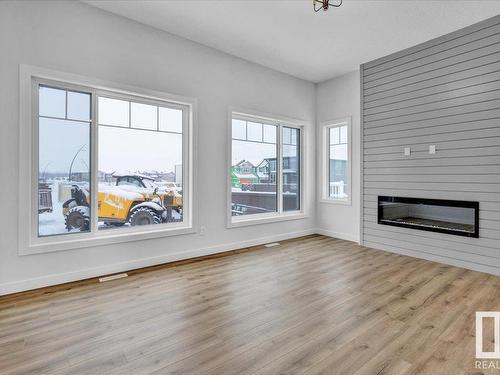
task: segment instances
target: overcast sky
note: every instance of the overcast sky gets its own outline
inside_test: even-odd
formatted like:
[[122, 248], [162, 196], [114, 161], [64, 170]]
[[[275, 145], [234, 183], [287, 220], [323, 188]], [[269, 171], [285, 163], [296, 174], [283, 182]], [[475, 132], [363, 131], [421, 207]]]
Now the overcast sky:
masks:
[[[130, 129], [125, 129], [99, 126], [99, 170], [107, 172], [120, 171], [145, 171], [152, 170], [169, 172], [174, 171], [175, 165], [182, 163], [182, 135], [176, 134]], [[73, 172], [88, 172], [89, 160], [89, 124], [71, 121], [56, 120], [41, 118], [39, 138], [40, 143], [39, 162], [40, 173], [49, 172], [68, 173], [72, 159], [80, 148], [84, 146], [83, 150], [76, 156], [73, 168]]]
[[[162, 130], [182, 131], [182, 111], [160, 107], [160, 119], [157, 118], [157, 106], [133, 104], [129, 113], [129, 102], [113, 99], [99, 98], [99, 122], [112, 123], [126, 128], [99, 125], [98, 144], [98, 170], [110, 173], [117, 171], [155, 171], [170, 172], [175, 170], [175, 165], [182, 165], [182, 135], [178, 134], [128, 128], [130, 124], [155, 130], [158, 123]], [[62, 120], [41, 117], [39, 123], [39, 168], [41, 175], [45, 172], [69, 173], [71, 162], [75, 156], [72, 172], [88, 172], [90, 163], [90, 127], [88, 122]], [[40, 114], [44, 116], [65, 117], [81, 120], [90, 118], [90, 95], [70, 92], [66, 96], [66, 91], [41, 87], [40, 92]], [[233, 140], [232, 151], [232, 165], [246, 159], [256, 165], [266, 158], [276, 158], [276, 144]], [[238, 130], [241, 136], [276, 142], [276, 126], [248, 122], [248, 129], [245, 121], [233, 120], [233, 136], [238, 138]], [[347, 149], [345, 145], [331, 146], [331, 157], [338, 159], [347, 159]], [[296, 154], [295, 146], [285, 146], [284, 156]], [[287, 137], [290, 129], [284, 127], [283, 138]]]

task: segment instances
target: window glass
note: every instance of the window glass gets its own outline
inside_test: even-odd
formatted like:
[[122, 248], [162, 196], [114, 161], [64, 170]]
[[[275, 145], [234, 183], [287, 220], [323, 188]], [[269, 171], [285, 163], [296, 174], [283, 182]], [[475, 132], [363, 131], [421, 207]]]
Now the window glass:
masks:
[[98, 97], [98, 120], [99, 124], [124, 127], [129, 127], [129, 110], [130, 110], [128, 101], [114, 99], [103, 97]]
[[329, 128], [329, 145], [328, 172], [329, 176], [328, 183], [328, 197], [336, 199], [348, 199], [348, 193], [348, 130], [347, 126], [337, 127]]
[[[182, 189], [167, 189], [166, 184], [182, 180], [182, 133], [176, 134], [155, 130], [147, 131], [131, 128], [118, 128], [99, 124], [98, 151], [99, 182], [98, 201], [98, 230], [111, 230], [122, 227], [126, 228], [139, 225], [153, 225], [183, 222], [183, 202]], [[136, 117], [142, 119], [141, 124], [148, 123], [147, 115]], [[147, 113], [151, 108], [142, 108]], [[156, 106], [147, 106], [156, 109]]]
[[66, 91], [61, 89], [57, 89], [43, 86], [39, 86], [39, 115], [45, 117], [66, 118]]
[[262, 129], [263, 125], [262, 123], [248, 122], [247, 123], [247, 140], [251, 141], [262, 142], [263, 140]]
[[182, 129], [183, 117], [182, 110], [162, 107], [159, 107], [159, 130], [163, 131], [181, 133]]
[[[66, 90], [48, 89], [40, 85], [39, 90], [38, 152], [38, 237], [90, 231], [90, 121], [70, 121], [65, 119], [66, 111], [61, 109], [62, 101], [66, 96]], [[72, 102], [72, 110], [83, 118], [85, 113], [90, 113], [90, 94], [84, 94], [68, 91], [68, 98], [84, 98], [88, 100], [77, 100]]]
[[246, 121], [236, 119], [232, 119], [232, 138], [235, 139], [246, 140]]
[[264, 124], [263, 131], [264, 142], [269, 143], [275, 143], [276, 141], [276, 127], [277, 126]]
[[283, 127], [283, 133], [290, 133], [291, 144], [283, 144], [283, 154], [282, 158], [283, 160], [282, 177], [283, 199], [283, 211], [292, 211], [300, 209], [300, 133], [299, 129]]
[[[300, 194], [300, 129], [279, 124], [275, 125], [256, 121], [244, 121], [233, 119], [232, 147], [230, 176], [231, 182], [231, 211], [233, 217], [261, 214], [276, 212], [296, 211], [301, 209]], [[282, 146], [278, 141], [278, 130], [282, 141]], [[277, 189], [278, 183], [281, 185], [281, 189]], [[281, 154], [281, 158], [277, 158]]]
[[290, 145], [291, 143], [291, 135], [292, 137], [291, 129], [287, 127], [284, 127], [282, 133], [282, 141], [284, 145]]
[[290, 144], [293, 145], [298, 145], [299, 130], [298, 132], [297, 129], [291, 129], [290, 132]]
[[[262, 123], [248, 123], [255, 128], [255, 133], [252, 133], [254, 141], [246, 141], [240, 139], [241, 133], [233, 134], [232, 145], [231, 181], [232, 197], [232, 216], [238, 216], [274, 212], [277, 210], [277, 197], [276, 172], [277, 146], [276, 142], [263, 143], [262, 138]], [[276, 126], [268, 125], [268, 132], [270, 127], [276, 134]], [[235, 129], [234, 123], [239, 120], [233, 120], [233, 129]], [[257, 129], [258, 127], [260, 130], [260, 137]]]
[[156, 106], [144, 104], [139, 103], [131, 102], [131, 127], [138, 129], [157, 130], [157, 117], [158, 107]]
[[339, 128], [340, 130], [340, 142], [338, 143], [345, 144], [348, 142], [347, 137], [348, 139], [348, 134], [347, 130], [348, 130], [347, 126], [343, 126]]
[[[50, 88], [43, 79], [33, 78], [33, 105], [30, 110], [34, 119], [29, 129], [37, 143], [30, 145], [35, 159], [33, 181], [28, 181], [31, 191], [29, 202], [30, 216], [26, 215], [26, 223], [31, 229], [26, 231], [28, 249], [33, 244], [44, 250], [56, 242], [58, 249], [77, 247], [83, 242], [101, 237], [108, 231], [112, 232], [114, 237], [123, 234], [141, 233], [148, 230], [131, 230], [136, 226], [159, 226], [151, 229], [157, 232], [161, 226], [170, 226], [174, 233], [191, 225], [183, 209], [190, 204], [184, 193], [190, 193], [190, 186], [184, 186], [186, 181], [190, 181], [190, 170], [184, 170], [185, 164], [184, 156], [192, 154], [183, 148], [191, 144], [184, 133], [190, 105], [119, 94], [98, 88], [87, 88], [66, 83], [58, 84], [50, 80]], [[69, 242], [63, 238], [72, 237]], [[56, 236], [49, 239], [40, 237]], [[253, 173], [251, 166], [248, 173]]]
[[68, 91], [67, 94], [67, 115], [68, 119], [71, 119], [85, 121], [90, 121], [90, 103], [91, 95], [87, 93], [84, 93]]
[[139, 179], [137, 179], [129, 177], [118, 177], [117, 180], [116, 185], [119, 186], [124, 186], [129, 185], [127, 186], [143, 187]]
[[329, 137], [330, 141], [329, 144], [332, 145], [336, 145], [340, 143], [340, 129], [339, 127], [329, 128]]

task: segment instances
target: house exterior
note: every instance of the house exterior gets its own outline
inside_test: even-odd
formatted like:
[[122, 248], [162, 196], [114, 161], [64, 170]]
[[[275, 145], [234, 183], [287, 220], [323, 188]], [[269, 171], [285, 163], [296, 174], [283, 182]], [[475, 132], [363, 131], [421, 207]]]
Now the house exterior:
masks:
[[[259, 183], [276, 184], [276, 158], [267, 158], [262, 161], [256, 168], [259, 179]], [[297, 163], [297, 157], [283, 157], [283, 184], [297, 184], [297, 179], [299, 167]]]
[[267, 158], [262, 160], [262, 162], [256, 167], [256, 171], [258, 178], [258, 183], [275, 184], [276, 182], [276, 158]]
[[231, 169], [231, 182], [233, 187], [240, 187], [244, 184], [254, 184], [259, 182], [258, 177], [255, 172], [256, 168], [252, 163], [246, 160], [242, 160], [235, 165]]

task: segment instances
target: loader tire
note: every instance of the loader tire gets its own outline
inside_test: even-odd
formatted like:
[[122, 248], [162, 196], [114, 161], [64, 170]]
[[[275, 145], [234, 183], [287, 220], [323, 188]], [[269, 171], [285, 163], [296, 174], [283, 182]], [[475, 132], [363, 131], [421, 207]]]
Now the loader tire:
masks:
[[130, 219], [130, 223], [132, 226], [141, 225], [160, 224], [162, 221], [161, 216], [157, 212], [152, 209], [146, 207], [142, 207], [137, 209], [131, 214]]
[[80, 206], [77, 206], [70, 209], [67, 214], [65, 220], [66, 230], [70, 231], [73, 229], [78, 229], [81, 231], [88, 231], [90, 227], [90, 220], [88, 214], [88, 208]]

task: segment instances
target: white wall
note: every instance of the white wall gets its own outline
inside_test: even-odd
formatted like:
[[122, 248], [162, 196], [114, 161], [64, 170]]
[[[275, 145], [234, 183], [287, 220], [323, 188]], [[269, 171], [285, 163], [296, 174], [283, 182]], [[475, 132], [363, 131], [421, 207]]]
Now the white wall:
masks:
[[[315, 179], [315, 88], [313, 84], [222, 53], [189, 41], [76, 2], [0, 2], [0, 171], [2, 191], [0, 195], [0, 294], [74, 280], [233, 248], [311, 233], [315, 227], [315, 193], [312, 185]], [[206, 227], [206, 233], [187, 235], [21, 257], [17, 254], [18, 188], [19, 64], [28, 64], [195, 98], [198, 100], [199, 136], [198, 158], [199, 204], [199, 224]], [[308, 122], [306, 183], [311, 187], [305, 203], [310, 209], [308, 219], [229, 229], [225, 228], [226, 194], [225, 190], [226, 122], [228, 106], [242, 107], [304, 120]], [[353, 94], [348, 80], [348, 95], [358, 95], [359, 89]], [[322, 103], [322, 115], [330, 115]], [[345, 109], [354, 115], [355, 105]], [[343, 97], [345, 93], [340, 92], [331, 97]], [[325, 90], [328, 85], [320, 85], [320, 93]]]
[[360, 191], [360, 87], [359, 70], [330, 80], [317, 85], [316, 112], [318, 126], [317, 133], [317, 150], [321, 150], [322, 143], [320, 123], [332, 120], [336, 120], [351, 117], [352, 161], [352, 192], [351, 204], [347, 205], [321, 202], [319, 198], [321, 197], [320, 186], [321, 160], [319, 160], [320, 152], [317, 153], [317, 198], [317, 227], [319, 233], [335, 237], [359, 242], [360, 220], [360, 207], [359, 203]]

